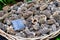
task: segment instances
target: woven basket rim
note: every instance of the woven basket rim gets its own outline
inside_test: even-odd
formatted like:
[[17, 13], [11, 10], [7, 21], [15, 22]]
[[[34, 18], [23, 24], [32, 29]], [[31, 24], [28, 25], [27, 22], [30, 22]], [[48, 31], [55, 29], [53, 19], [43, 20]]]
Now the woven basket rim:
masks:
[[[33, 39], [50, 39], [55, 37], [59, 35], [56, 34], [60, 34], [60, 28], [59, 30], [52, 33], [48, 35], [42, 37], [30, 38], [25, 38], [17, 36], [11, 35], [7, 33], [6, 34], [3, 30], [3, 33], [1, 29], [0, 31], [0, 35], [4, 36], [5, 37], [8, 39], [8, 37], [13, 37], [19, 39], [30, 39], [28, 40]], [[2, 33], [3, 34], [1, 34], [1, 33]]]

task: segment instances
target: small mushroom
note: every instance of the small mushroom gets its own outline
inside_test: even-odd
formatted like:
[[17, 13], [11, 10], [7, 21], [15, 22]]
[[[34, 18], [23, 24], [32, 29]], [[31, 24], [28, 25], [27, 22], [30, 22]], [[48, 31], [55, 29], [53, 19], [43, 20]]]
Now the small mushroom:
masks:
[[43, 14], [47, 16], [48, 19], [51, 15], [51, 11], [49, 10], [45, 10], [41, 12], [43, 13]]
[[27, 26], [26, 29], [23, 31], [26, 33], [27, 37], [31, 37], [30, 38], [35, 36], [35, 33], [30, 31]]
[[37, 22], [34, 26], [33, 24], [33, 29], [35, 30], [39, 30], [39, 26], [40, 27], [38, 23]]
[[16, 34], [12, 26], [8, 26], [7, 29], [7, 33], [14, 34], [12, 35]]
[[3, 8], [4, 11], [8, 11], [10, 8], [10, 6], [8, 5], [4, 7]]
[[57, 22], [54, 24], [57, 26], [59, 26], [59, 23]]
[[45, 34], [49, 32], [50, 32], [50, 28], [49, 30], [47, 27], [43, 27], [45, 28], [39, 30], [39, 31], [41, 34]]
[[40, 9], [41, 11], [47, 8], [47, 6], [49, 5], [45, 4], [41, 6]]
[[36, 18], [38, 22], [39, 16], [40, 15], [35, 15], [34, 18], [35, 20]]
[[57, 29], [56, 30], [56, 25], [54, 24], [50, 27], [52, 27], [52, 31], [56, 31]]
[[45, 24], [41, 24], [41, 28], [47, 27], [48, 29], [49, 27], [49, 25]]
[[21, 32], [15, 34], [17, 35], [15, 36], [26, 37], [25, 32], [24, 34], [22, 30]]
[[42, 25], [43, 22], [44, 24], [47, 18], [45, 15], [40, 15], [39, 20], [39, 21]]
[[34, 4], [35, 3], [31, 3], [29, 4], [28, 4], [27, 8], [29, 8], [33, 6]]
[[59, 13], [59, 11], [55, 11], [53, 14], [53, 17], [58, 17]]
[[5, 14], [4, 11], [0, 11], [0, 17], [1, 17]]
[[35, 34], [35, 36], [40, 36], [41, 35], [40, 31], [36, 31]]
[[34, 24], [38, 22], [38, 19], [34, 18], [32, 18], [32, 23]]
[[30, 32], [30, 35], [28, 35], [28, 38], [31, 38], [35, 37], [35, 32]]
[[53, 19], [49, 19], [51, 20], [47, 20], [47, 24], [53, 24], [57, 22]]
[[1, 30], [6, 31], [6, 28], [3, 23], [0, 22], [0, 29], [3, 29]]
[[18, 11], [16, 10], [18, 10], [18, 6], [14, 6], [13, 9], [14, 10]]
[[25, 11], [27, 12], [23, 13], [23, 17], [26, 18], [30, 17], [33, 13], [32, 11]]
[[30, 31], [27, 26], [24, 31], [28, 36], [30, 33]]
[[7, 23], [5, 24], [10, 25], [11, 24], [11, 20], [10, 20], [7, 18], [5, 18], [4, 23]]

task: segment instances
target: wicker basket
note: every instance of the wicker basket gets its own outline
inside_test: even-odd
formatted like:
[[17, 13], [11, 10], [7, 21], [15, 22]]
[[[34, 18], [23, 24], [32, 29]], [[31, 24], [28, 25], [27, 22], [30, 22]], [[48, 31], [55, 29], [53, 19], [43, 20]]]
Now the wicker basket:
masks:
[[[48, 35], [40, 37], [34, 38], [24, 38], [17, 36], [11, 35], [6, 33], [2, 30], [0, 28], [0, 35], [1, 35], [8, 39], [9, 40], [48, 40], [57, 36], [60, 34], [60, 28], [59, 30], [52, 33]], [[10, 15], [12, 13], [6, 13], [4, 16], [0, 17], [0, 21], [1, 20]]]
[[24, 38], [17, 36], [11, 35], [6, 33], [0, 29], [0, 35], [1, 35], [8, 39], [9, 40], [48, 40], [57, 36], [60, 34], [60, 29], [57, 31], [45, 36], [34, 38]]

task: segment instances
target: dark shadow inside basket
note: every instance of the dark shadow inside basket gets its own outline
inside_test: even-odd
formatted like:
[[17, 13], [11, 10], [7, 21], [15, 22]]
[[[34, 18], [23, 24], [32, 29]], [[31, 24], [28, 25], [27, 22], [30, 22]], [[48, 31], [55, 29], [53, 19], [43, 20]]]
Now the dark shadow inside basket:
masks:
[[0, 36], [0, 40], [9, 40], [1, 35]]

